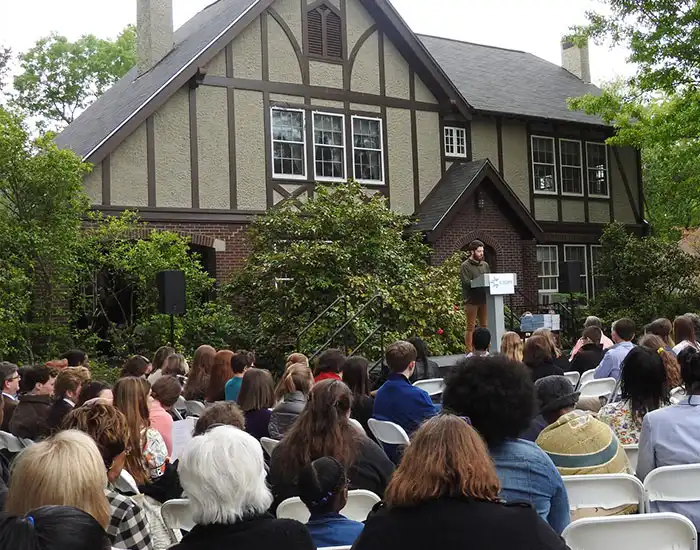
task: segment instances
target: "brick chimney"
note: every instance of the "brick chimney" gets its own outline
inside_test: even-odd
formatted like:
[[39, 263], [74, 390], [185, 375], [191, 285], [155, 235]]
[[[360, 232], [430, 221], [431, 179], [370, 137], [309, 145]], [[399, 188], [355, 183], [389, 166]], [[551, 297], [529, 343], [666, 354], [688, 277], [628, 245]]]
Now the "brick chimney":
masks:
[[147, 72], [172, 50], [174, 45], [173, 32], [173, 0], [137, 0], [137, 42], [138, 70], [139, 76]]
[[562, 50], [562, 67], [585, 82], [590, 84], [591, 78], [588, 41], [582, 48], [568, 41], [563, 41], [561, 46]]

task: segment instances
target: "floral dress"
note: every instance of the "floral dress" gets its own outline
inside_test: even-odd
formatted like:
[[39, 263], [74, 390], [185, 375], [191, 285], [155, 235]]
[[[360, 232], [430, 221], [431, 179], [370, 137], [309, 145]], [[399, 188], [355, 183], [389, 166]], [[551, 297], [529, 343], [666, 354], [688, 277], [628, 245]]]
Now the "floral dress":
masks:
[[641, 431], [643, 418], [637, 417], [633, 417], [631, 407], [629, 400], [609, 404], [602, 407], [598, 414], [598, 419], [603, 422], [609, 425], [617, 436], [621, 445], [635, 445], [639, 444], [639, 438]]
[[145, 442], [143, 450], [143, 457], [147, 470], [152, 481], [160, 477], [165, 473], [166, 465], [168, 458], [168, 451], [164, 439], [158, 431], [150, 427], [145, 430]]

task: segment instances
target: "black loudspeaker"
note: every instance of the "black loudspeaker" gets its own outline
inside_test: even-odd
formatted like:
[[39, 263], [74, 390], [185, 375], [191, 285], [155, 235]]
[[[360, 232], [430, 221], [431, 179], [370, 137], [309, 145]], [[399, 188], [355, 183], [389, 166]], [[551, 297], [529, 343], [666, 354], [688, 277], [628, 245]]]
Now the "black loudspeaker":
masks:
[[181, 315], [185, 313], [186, 309], [186, 290], [185, 275], [183, 271], [173, 270], [168, 271], [162, 271], [157, 273], [156, 282], [159, 295], [159, 313], [177, 315]]
[[561, 262], [559, 265], [560, 280], [559, 278], [559, 292], [564, 294], [585, 293], [586, 289], [583, 288], [583, 283], [584, 267], [583, 262], [573, 261]]

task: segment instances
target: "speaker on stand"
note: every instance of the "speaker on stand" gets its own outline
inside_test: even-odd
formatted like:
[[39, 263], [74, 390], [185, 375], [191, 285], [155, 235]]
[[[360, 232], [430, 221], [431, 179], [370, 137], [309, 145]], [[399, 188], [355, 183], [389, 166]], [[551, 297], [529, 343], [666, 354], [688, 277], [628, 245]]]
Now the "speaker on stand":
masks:
[[156, 284], [159, 296], [158, 309], [159, 313], [170, 315], [170, 345], [174, 345], [174, 315], [184, 315], [186, 311], [186, 282], [184, 272], [179, 270], [169, 270], [158, 272], [156, 276]]
[[583, 262], [577, 261], [559, 262], [559, 272], [560, 276], [559, 283], [559, 289], [560, 293], [569, 294], [569, 305], [571, 312], [570, 337], [572, 338], [576, 336], [578, 330], [577, 323], [577, 300], [574, 298], [574, 294], [581, 294], [586, 293], [583, 283], [582, 277], [585, 273], [585, 267]]

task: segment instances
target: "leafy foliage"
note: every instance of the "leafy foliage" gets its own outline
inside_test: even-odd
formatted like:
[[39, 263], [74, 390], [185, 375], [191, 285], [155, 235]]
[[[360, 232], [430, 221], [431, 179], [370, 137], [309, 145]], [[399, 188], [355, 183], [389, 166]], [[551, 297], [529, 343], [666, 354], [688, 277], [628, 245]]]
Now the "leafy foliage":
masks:
[[93, 35], [85, 35], [73, 43], [64, 36], [55, 34], [42, 38], [29, 50], [19, 55], [22, 73], [14, 78], [15, 95], [14, 102], [29, 117], [40, 117], [49, 129], [56, 129], [70, 123], [86, 108], [109, 87], [126, 74], [136, 61], [136, 34], [134, 26], [129, 26], [114, 40], [99, 39]]
[[685, 253], [676, 244], [657, 237], [640, 238], [628, 234], [621, 224], [613, 224], [606, 229], [601, 240], [603, 248], [597, 270], [602, 282], [602, 289], [598, 292], [592, 307], [594, 313], [609, 321], [623, 317], [632, 317], [639, 327], [658, 317], [666, 317], [672, 319], [676, 316], [700, 308], [700, 281], [697, 275], [700, 271], [700, 258]]
[[0, 46], [0, 92], [2, 92], [5, 84], [5, 80], [7, 73], [9, 69], [9, 62], [11, 58], [11, 49]]

